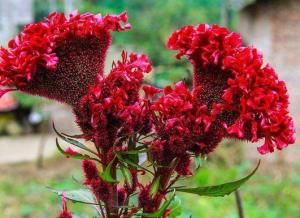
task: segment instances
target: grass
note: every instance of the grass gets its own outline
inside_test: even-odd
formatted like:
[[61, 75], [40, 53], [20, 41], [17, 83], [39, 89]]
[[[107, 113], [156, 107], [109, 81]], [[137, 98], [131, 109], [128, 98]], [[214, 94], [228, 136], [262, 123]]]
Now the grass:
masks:
[[[273, 176], [260, 169], [240, 190], [242, 197], [245, 217], [250, 218], [300, 218], [300, 208], [296, 202], [300, 202], [300, 193], [298, 192], [300, 185], [300, 176], [295, 172], [282, 177]], [[195, 214], [193, 217], [216, 218], [238, 218], [234, 195], [233, 194], [222, 198], [212, 198], [202, 197], [200, 198], [196, 196], [184, 194], [181, 198], [185, 209], [183, 217], [189, 217], [190, 214]], [[229, 170], [221, 166], [211, 164], [200, 171], [196, 176], [193, 183], [200, 183], [203, 185], [218, 184], [233, 180], [233, 178], [239, 178], [243, 175], [245, 175], [245, 168], [250, 169], [249, 164], [240, 165], [239, 167], [230, 169]]]
[[[45, 187], [50, 187], [60, 189], [69, 189], [78, 188], [79, 185], [71, 178], [74, 177], [80, 180], [81, 176], [79, 168], [80, 162], [68, 159], [55, 158], [51, 160], [47, 160], [43, 169], [37, 170], [33, 163], [1, 166], [0, 171], [0, 217], [7, 218], [51, 218], [56, 217], [59, 212], [60, 206], [60, 198]], [[253, 178], [240, 189], [242, 196], [246, 218], [300, 218], [300, 208], [298, 205], [300, 201], [300, 178], [297, 174], [297, 168], [288, 168], [289, 172], [284, 175], [269, 173], [268, 167], [273, 167], [263, 162], [262, 166]], [[178, 217], [187, 218], [191, 216], [197, 218], [238, 218], [235, 203], [234, 196], [232, 195], [221, 198], [215, 198], [199, 197], [188, 194], [179, 194], [183, 208], [183, 213]], [[200, 170], [193, 179], [189, 179], [188, 183], [190, 186], [201, 185], [211, 185], [218, 184], [242, 177], [248, 173], [254, 165], [247, 162], [241, 165], [233, 167], [229, 167], [222, 162], [209, 160]], [[90, 212], [89, 207], [84, 205], [69, 203], [70, 209], [79, 217], [85, 218], [94, 216]]]

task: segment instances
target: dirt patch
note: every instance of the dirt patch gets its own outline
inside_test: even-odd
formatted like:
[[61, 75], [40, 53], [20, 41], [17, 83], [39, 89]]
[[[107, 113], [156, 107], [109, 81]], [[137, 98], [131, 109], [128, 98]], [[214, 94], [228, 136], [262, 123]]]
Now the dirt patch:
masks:
[[20, 163], [12, 164], [8, 164], [0, 165], [0, 179], [9, 177], [13, 178], [20, 179], [25, 182], [33, 178], [45, 180], [49, 178], [64, 176], [66, 172], [69, 172], [74, 169], [80, 167], [80, 161], [67, 158], [63, 157], [55, 157], [50, 159], [45, 160], [44, 164], [42, 168], [38, 168], [35, 163], [29, 162]]

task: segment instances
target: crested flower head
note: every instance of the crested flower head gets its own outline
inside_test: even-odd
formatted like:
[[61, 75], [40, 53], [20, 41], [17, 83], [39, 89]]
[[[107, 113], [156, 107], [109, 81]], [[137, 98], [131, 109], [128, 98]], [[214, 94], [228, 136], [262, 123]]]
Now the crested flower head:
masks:
[[99, 146], [103, 148], [111, 148], [116, 138], [137, 131], [146, 132], [150, 130], [148, 115], [142, 100], [139, 95], [139, 91], [142, 85], [144, 73], [149, 73], [152, 69], [151, 63], [146, 55], [142, 54], [128, 54], [125, 52], [122, 53], [122, 60], [113, 63], [113, 68], [108, 76], [100, 75], [95, 85], [91, 87], [87, 94], [82, 98], [79, 110], [75, 110], [77, 117], [77, 121], [87, 139], [91, 139]]
[[122, 26], [120, 22], [127, 22], [127, 14], [123, 13], [119, 15], [109, 15], [103, 16], [100, 14], [95, 15], [90, 13], [80, 14], [75, 10], [68, 19], [61, 13], [52, 13], [43, 21], [26, 25], [23, 31], [14, 39], [9, 42], [8, 49], [1, 47], [0, 54], [0, 85], [13, 86], [20, 90], [34, 95], [38, 95], [57, 100], [74, 106], [78, 104], [79, 100], [87, 91], [89, 86], [94, 83], [97, 74], [103, 74], [104, 62], [107, 50], [111, 42], [111, 36], [110, 31], [122, 31], [131, 28], [129, 24]]
[[279, 79], [274, 69], [269, 65], [264, 66], [262, 56], [254, 47], [241, 47], [241, 40], [239, 35], [216, 25], [209, 26], [202, 24], [195, 26], [187, 26], [180, 29], [173, 33], [170, 37], [168, 43], [168, 48], [179, 50], [178, 58], [185, 54], [194, 66], [193, 81], [193, 89], [197, 96], [199, 103], [207, 107], [212, 117], [217, 119], [215, 121], [218, 126], [217, 130], [221, 135], [222, 131], [226, 136], [255, 142], [264, 137], [265, 143], [257, 150], [262, 154], [273, 152], [275, 147], [280, 150], [295, 141], [295, 130], [292, 119], [288, 114], [288, 99], [287, 90], [284, 82]]
[[224, 135], [218, 131], [215, 122], [214, 124], [215, 118], [208, 113], [208, 108], [204, 105], [200, 105], [195, 97], [193, 92], [189, 90], [183, 82], [178, 82], [174, 88], [168, 87], [165, 88], [162, 95], [152, 102], [151, 110], [155, 112], [157, 118], [154, 121], [154, 128], [157, 135], [156, 139], [150, 142], [150, 150], [154, 160], [158, 161], [160, 164], [165, 165], [169, 164], [173, 159], [177, 158], [180, 163], [178, 165], [177, 172], [182, 175], [186, 175], [190, 174], [189, 170], [191, 154], [199, 155], [200, 154], [207, 154], [213, 151], [214, 149], [222, 139]]

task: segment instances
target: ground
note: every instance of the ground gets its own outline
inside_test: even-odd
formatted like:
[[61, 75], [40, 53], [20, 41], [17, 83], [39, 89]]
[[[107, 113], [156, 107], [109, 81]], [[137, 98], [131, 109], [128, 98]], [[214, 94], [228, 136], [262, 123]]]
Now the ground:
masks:
[[[46, 160], [42, 169], [37, 169], [35, 163], [24, 163], [0, 165], [0, 217], [7, 218], [53, 218], [59, 213], [60, 205], [60, 198], [50, 191], [47, 187], [59, 189], [73, 189], [81, 186], [72, 177], [81, 180], [80, 161], [68, 159], [57, 155], [50, 159]], [[253, 178], [241, 188], [241, 190], [246, 217], [257, 218], [300, 218], [300, 209], [295, 202], [300, 202], [300, 194], [296, 190], [300, 185], [300, 181], [297, 172], [299, 172], [300, 166], [282, 168], [286, 173], [276, 172], [276, 165], [270, 165], [264, 160], [259, 170]], [[189, 186], [202, 185], [212, 185], [230, 181], [244, 176], [254, 167], [255, 163], [246, 161], [241, 164], [233, 164], [231, 157], [228, 161], [224, 161], [223, 156], [232, 155], [227, 149], [219, 149], [219, 153], [222, 157], [216, 155], [208, 159], [207, 161], [194, 178], [189, 180]], [[232, 195], [222, 198], [209, 198], [190, 195], [185, 195], [179, 194], [183, 207], [182, 218], [196, 217], [209, 218], [237, 218], [234, 196]], [[69, 206], [81, 218], [92, 217], [92, 215], [87, 215], [90, 207], [70, 203]], [[233, 149], [230, 149], [233, 153], [237, 152]]]

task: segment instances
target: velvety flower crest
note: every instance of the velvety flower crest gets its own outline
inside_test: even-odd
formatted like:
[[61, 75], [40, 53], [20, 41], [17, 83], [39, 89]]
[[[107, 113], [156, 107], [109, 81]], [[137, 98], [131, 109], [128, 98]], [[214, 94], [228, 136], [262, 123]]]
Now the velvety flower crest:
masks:
[[168, 48], [179, 50], [177, 57], [179, 58], [183, 55], [187, 56], [193, 65], [194, 69], [193, 76], [193, 90], [197, 99], [198, 97], [199, 104], [207, 107], [220, 135], [256, 142], [260, 139], [265, 138], [265, 143], [257, 149], [262, 154], [273, 152], [275, 147], [280, 150], [289, 144], [293, 144], [295, 140], [295, 130], [293, 122], [288, 113], [288, 99], [287, 90], [284, 82], [279, 79], [274, 69], [269, 65], [263, 65], [263, 61], [262, 54], [258, 52], [255, 48], [241, 46], [241, 37], [236, 33], [230, 32], [225, 28], [214, 25], [210, 26], [205, 24], [201, 24], [196, 26], [186, 26], [174, 32], [170, 37], [168, 43]]
[[100, 14], [95, 15], [90, 13], [80, 14], [75, 10], [68, 19], [61, 13], [52, 13], [43, 21], [26, 25], [21, 33], [14, 39], [9, 42], [8, 49], [4, 48], [0, 48], [0, 81], [1, 85], [10, 86], [14, 86], [19, 89], [30, 94], [39, 95], [73, 105], [77, 105], [81, 96], [85, 95], [89, 85], [93, 84], [97, 74], [103, 74], [104, 63], [107, 49], [111, 42], [111, 38], [110, 31], [122, 31], [130, 28], [130, 24], [121, 25], [120, 22], [127, 22], [127, 15], [125, 12], [119, 15], [109, 15], [103, 16]]

